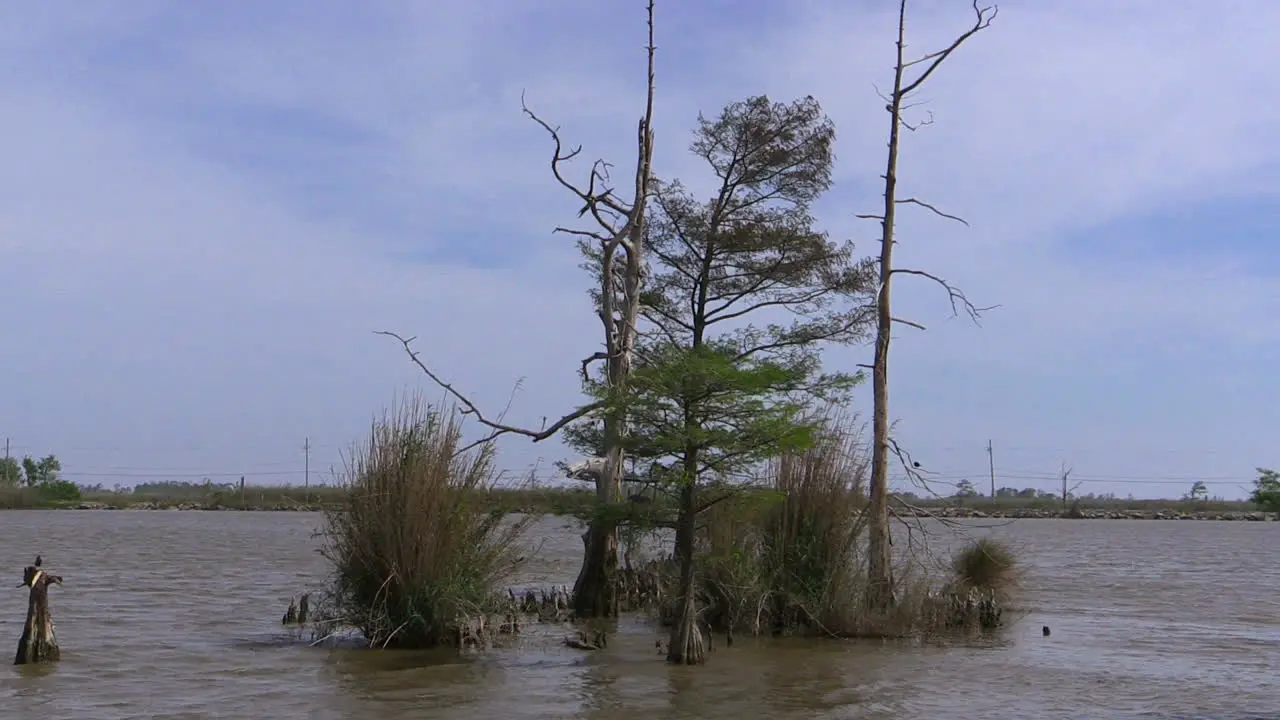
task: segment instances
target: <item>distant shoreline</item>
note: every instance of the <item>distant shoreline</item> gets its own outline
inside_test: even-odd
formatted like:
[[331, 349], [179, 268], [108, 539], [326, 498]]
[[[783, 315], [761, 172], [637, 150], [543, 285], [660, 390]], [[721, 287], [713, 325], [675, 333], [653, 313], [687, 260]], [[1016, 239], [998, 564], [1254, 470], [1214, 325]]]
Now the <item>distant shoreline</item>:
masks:
[[[1022, 519], [1099, 520], [1172, 520], [1262, 522], [1280, 521], [1280, 514], [1245, 510], [1187, 510], [1174, 508], [1126, 509], [1083, 508], [1072, 510], [1033, 508], [1014, 508], [991, 510], [944, 506], [940, 507], [920, 507], [902, 514], [922, 518], [1015, 520]], [[80, 510], [218, 512], [323, 512], [327, 507], [298, 504], [256, 505], [233, 507], [219, 504], [142, 502], [129, 504], [112, 504], [92, 502], [25, 508], [36, 510]], [[513, 512], [522, 512], [560, 516], [574, 515], [565, 508], [530, 508], [509, 508]]]
[[1069, 509], [1017, 508], [985, 510], [957, 507], [920, 507], [914, 513], [916, 517], [938, 517], [950, 519], [1054, 519], [1077, 520], [1177, 520], [1216, 521], [1242, 521], [1265, 522], [1280, 520], [1280, 514], [1251, 510], [1193, 510], [1177, 509], [1172, 502], [1168, 508], [1128, 509], [1086, 508]]
[[[0, 509], [23, 510], [76, 510], [296, 512], [320, 512], [341, 507], [345, 489], [332, 486], [291, 487], [273, 486], [226, 487], [171, 483], [155, 490], [114, 492], [86, 489], [79, 498], [56, 498], [41, 494], [38, 488], [0, 488]], [[999, 520], [1036, 519], [1198, 520], [1203, 521], [1280, 521], [1280, 514], [1260, 512], [1253, 504], [1244, 501], [1151, 499], [1077, 498], [1066, 504], [1051, 498], [966, 498], [963, 503], [953, 498], [918, 498], [896, 495], [894, 506], [899, 515], [953, 519]], [[476, 500], [486, 508], [497, 512], [586, 517], [592, 513], [597, 499], [593, 487], [532, 487], [498, 487], [476, 493]], [[753, 495], [768, 502], [769, 489], [743, 489], [743, 496], [750, 502]], [[647, 506], [652, 512], [667, 504], [662, 497]]]

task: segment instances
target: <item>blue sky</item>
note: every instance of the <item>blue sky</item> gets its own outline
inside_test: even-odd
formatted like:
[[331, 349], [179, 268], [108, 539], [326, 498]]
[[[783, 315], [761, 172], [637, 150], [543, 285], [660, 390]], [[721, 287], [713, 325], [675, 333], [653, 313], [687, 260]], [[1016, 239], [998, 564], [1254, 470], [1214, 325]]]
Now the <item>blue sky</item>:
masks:
[[[326, 468], [396, 394], [426, 384], [380, 328], [418, 335], [424, 358], [487, 408], [500, 408], [522, 377], [509, 419], [534, 426], [578, 400], [573, 367], [599, 343], [573, 246], [550, 228], [572, 221], [576, 206], [549, 178], [547, 137], [519, 113], [520, 94], [590, 155], [627, 163], [643, 89], [643, 2], [533, 4], [509, 0], [227, 3], [65, 1], [5, 4], [0, 147], [10, 169], [0, 182], [0, 313], [4, 329], [0, 426], [18, 454], [58, 453], [70, 478], [86, 483], [244, 474], [260, 482], [300, 482], [303, 438], [312, 439], [312, 468]], [[1267, 33], [1280, 24], [1280, 6], [1263, 0], [1222, 3], [1010, 0], [992, 26], [947, 63], [921, 94], [937, 122], [904, 140], [903, 189], [969, 219], [971, 229], [912, 213], [900, 224], [901, 262], [946, 276], [982, 304], [1000, 304], [979, 327], [949, 317], [946, 302], [929, 284], [898, 283], [900, 310], [930, 330], [903, 332], [894, 347], [892, 411], [902, 441], [944, 480], [986, 480], [986, 440], [994, 441], [1000, 484], [1049, 488], [1061, 463], [1071, 464], [1085, 491], [1141, 496], [1179, 494], [1201, 477], [1216, 495], [1240, 496], [1256, 465], [1279, 465], [1280, 249], [1279, 51]], [[876, 229], [851, 217], [874, 208], [887, 119], [873, 88], [891, 79], [893, 3], [801, 0], [788, 4], [658, 3], [658, 173], [697, 185], [706, 175], [685, 149], [697, 114], [758, 92], [782, 100], [813, 93], [838, 124], [837, 185], [817, 208], [825, 228], [871, 251]], [[921, 0], [913, 4], [910, 46], [931, 50], [970, 21], [965, 0]], [[504, 442], [501, 463], [515, 473], [565, 457], [560, 446]], [[829, 353], [832, 366], [866, 362], [865, 347]]]

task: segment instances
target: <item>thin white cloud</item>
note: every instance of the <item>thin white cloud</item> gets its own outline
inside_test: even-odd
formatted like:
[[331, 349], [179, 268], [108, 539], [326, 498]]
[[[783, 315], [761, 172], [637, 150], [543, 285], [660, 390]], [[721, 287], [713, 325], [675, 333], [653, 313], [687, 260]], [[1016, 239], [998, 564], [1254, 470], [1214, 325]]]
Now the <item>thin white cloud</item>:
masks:
[[[518, 113], [520, 91], [590, 157], [627, 162], [641, 103], [642, 12], [622, 17], [584, 2], [535, 11], [495, 0], [481, 3], [376, 3], [359, 19], [321, 13], [269, 15], [239, 27], [179, 23], [162, 4], [138, 5], [127, 18], [90, 3], [75, 19], [35, 9], [8, 52], [32, 73], [0, 81], [0, 100], [15, 111], [0, 121], [0, 145], [13, 172], [0, 184], [0, 298], [9, 309], [9, 343], [57, 350], [0, 362], [25, 388], [0, 408], [0, 422], [46, 447], [182, 445], [194, 434], [219, 447], [190, 461], [216, 463], [240, 444], [293, 446], [295, 435], [324, 435], [334, 447], [346, 441], [395, 389], [419, 379], [393, 345], [368, 334], [381, 326], [419, 335], [431, 362], [490, 407], [502, 407], [516, 377], [527, 377], [511, 417], [534, 424], [576, 402], [575, 360], [594, 351], [597, 333], [570, 241], [549, 234], [577, 209], [549, 179], [547, 137]], [[1104, 347], [1118, 357], [1141, 358], [1152, 339], [1187, 334], [1261, 364], [1280, 339], [1280, 280], [1250, 263], [1248, 238], [1209, 237], [1201, 259], [1152, 256], [1141, 265], [1096, 263], [1063, 248], [1073, 234], [1164, 207], [1275, 192], [1280, 175], [1277, 56], [1268, 32], [1280, 22], [1280, 7], [1267, 3], [1042, 2], [1006, 2], [994, 26], [963, 47], [921, 94], [937, 123], [905, 139], [904, 189], [970, 219], [972, 229], [913, 212], [902, 222], [901, 260], [953, 279], [982, 304], [1002, 304], [980, 330], [946, 317], [944, 298], [927, 285], [901, 283], [901, 306], [931, 326], [928, 336], [906, 333], [900, 343], [895, 412], [915, 446], [943, 458], [959, 443], [955, 425], [1009, 427], [1030, 450], [1024, 462], [1054, 465], [1059, 447], [1097, 453], [1095, 473], [1174, 475], [1172, 459], [1138, 467], [1082, 421], [1036, 428], [1016, 413], [1036, 411], [1014, 391], [984, 397], [990, 408], [932, 406], [939, 367], [987, 384], [997, 375], [1073, 369]], [[781, 100], [812, 92], [839, 125], [839, 183], [821, 210], [832, 231], [872, 249], [875, 228], [850, 216], [874, 209], [887, 120], [872, 87], [889, 79], [892, 13], [857, 4], [810, 0], [763, 24], [723, 24], [712, 33], [697, 8], [659, 6], [659, 170], [697, 182], [701, 168], [684, 152], [696, 114], [759, 91]], [[193, 126], [229, 127], [256, 108], [343, 124], [362, 138], [350, 148], [314, 148], [338, 195], [319, 212], [302, 179], [192, 143]], [[1197, 468], [1247, 469], [1268, 450], [1260, 438], [1234, 429], [1266, 420], [1264, 410], [1252, 405], [1211, 431], [1223, 455], [1204, 454]], [[930, 0], [912, 10], [912, 49], [934, 48], [967, 23], [968, 2]], [[91, 50], [148, 41], [179, 25], [185, 33], [162, 62], [93, 66]], [[1147, 446], [1184, 444], [1198, 431], [1152, 411]], [[501, 269], [403, 259], [439, 257], [463, 236]], [[200, 404], [202, 382], [218, 412], [205, 414], [147, 389], [185, 387], [180, 403]], [[507, 443], [513, 466], [560, 450]], [[290, 125], [260, 126], [262, 143], [291, 137]], [[87, 451], [69, 458], [86, 468], [106, 461]], [[1035, 401], [1051, 412], [1069, 399], [1050, 394]], [[227, 463], [250, 466], [267, 460], [246, 451]], [[151, 376], [125, 372], [134, 353]]]

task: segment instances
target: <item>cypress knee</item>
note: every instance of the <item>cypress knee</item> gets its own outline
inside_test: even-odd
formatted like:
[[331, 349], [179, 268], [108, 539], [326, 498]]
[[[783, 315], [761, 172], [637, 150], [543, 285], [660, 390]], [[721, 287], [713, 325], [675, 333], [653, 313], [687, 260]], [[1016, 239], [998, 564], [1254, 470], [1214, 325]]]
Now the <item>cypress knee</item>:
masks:
[[18, 587], [30, 587], [28, 610], [23, 632], [19, 642], [15, 660], [16, 665], [56, 661], [60, 659], [60, 650], [56, 640], [54, 626], [49, 607], [48, 594], [48, 587], [53, 584], [62, 584], [62, 578], [46, 572], [42, 567], [42, 558], [38, 555], [35, 562], [24, 569], [22, 583]]

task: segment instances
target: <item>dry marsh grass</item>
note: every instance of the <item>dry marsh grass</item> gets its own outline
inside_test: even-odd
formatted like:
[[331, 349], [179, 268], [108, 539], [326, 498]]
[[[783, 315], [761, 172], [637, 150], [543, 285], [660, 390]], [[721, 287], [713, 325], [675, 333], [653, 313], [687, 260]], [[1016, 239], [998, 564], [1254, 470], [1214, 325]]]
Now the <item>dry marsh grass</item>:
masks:
[[532, 517], [509, 519], [504, 511], [487, 506], [482, 497], [497, 478], [491, 444], [458, 455], [462, 444], [462, 422], [457, 410], [443, 411], [415, 399], [405, 402], [374, 425], [366, 443], [354, 449], [345, 464], [343, 494], [336, 507], [327, 510], [324, 553], [334, 568], [329, 600], [334, 612], [360, 631], [372, 646], [420, 648], [485, 642], [494, 629], [486, 620], [499, 609], [497, 599], [521, 561], [521, 538]]
[[[921, 555], [903, 559], [896, 568], [897, 602], [888, 611], [870, 612], [867, 604], [864, 548], [867, 502], [864, 490], [869, 467], [861, 436], [851, 422], [836, 417], [809, 450], [777, 459], [768, 465], [761, 485], [710, 507], [701, 518], [699, 545], [699, 582], [704, 621], [710, 630], [727, 633], [845, 637], [918, 637], [967, 628], [993, 629], [1001, 624], [1001, 613], [1015, 586], [1015, 557], [1009, 548], [993, 540], [979, 540], [963, 548], [951, 559], [949, 572], [938, 572], [926, 547]], [[673, 579], [666, 577], [656, 580], [628, 579], [632, 585], [646, 588], [647, 596], [663, 598], [660, 617], [669, 618]], [[646, 571], [663, 576], [671, 571], [671, 563], [651, 563]]]

